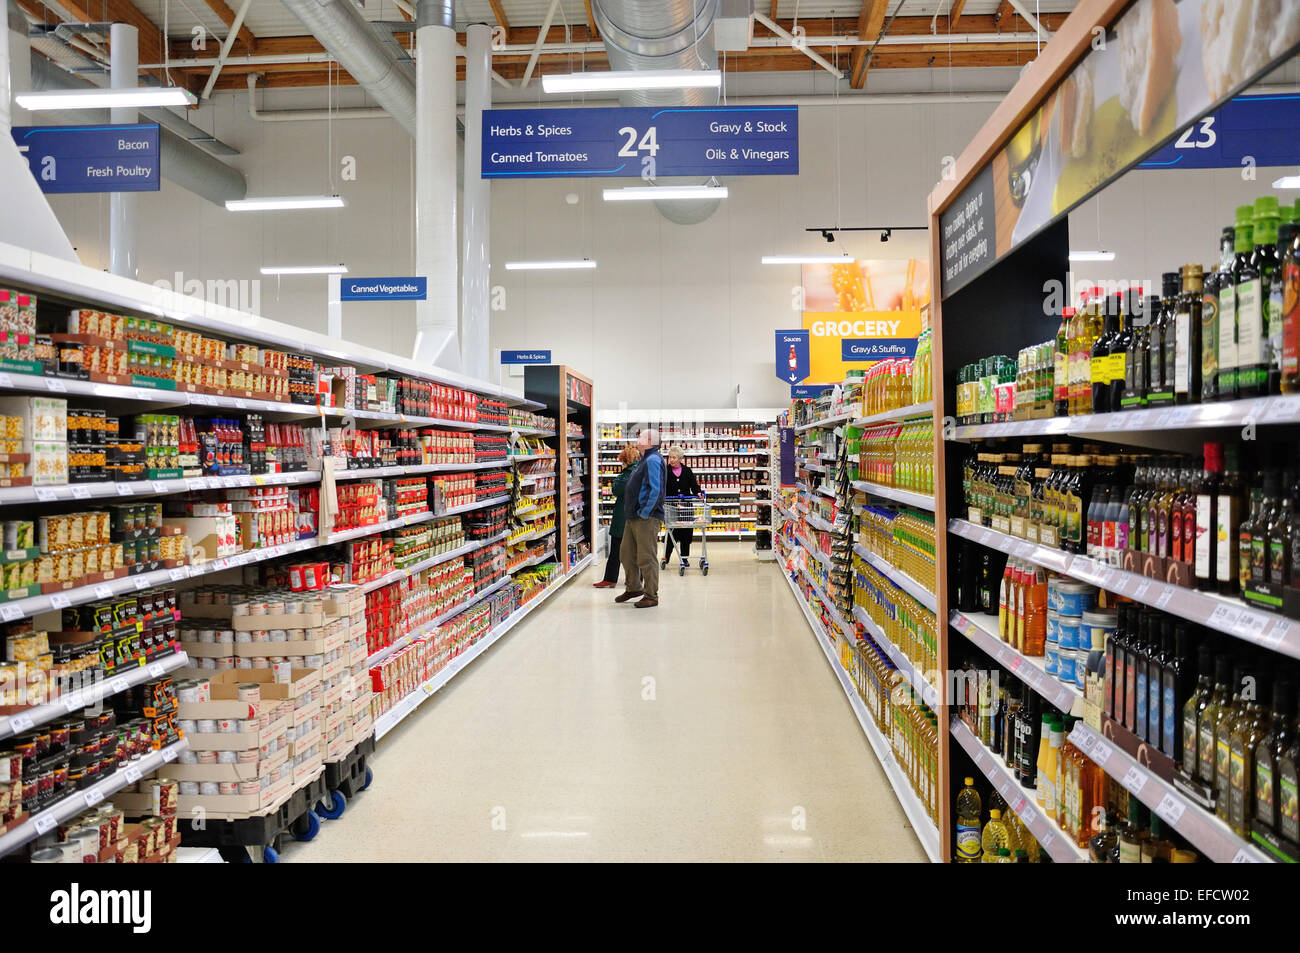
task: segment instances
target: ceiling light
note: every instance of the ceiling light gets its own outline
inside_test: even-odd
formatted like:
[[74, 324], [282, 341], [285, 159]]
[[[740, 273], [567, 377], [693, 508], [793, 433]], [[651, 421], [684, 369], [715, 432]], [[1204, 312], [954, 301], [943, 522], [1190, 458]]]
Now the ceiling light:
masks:
[[699, 88], [721, 88], [721, 73], [717, 70], [688, 70], [640, 70], [576, 73], [565, 75], [546, 75], [542, 77], [543, 88], [546, 93], [563, 93], [638, 90], [653, 90]]
[[804, 264], [846, 264], [856, 261], [851, 255], [778, 255], [762, 256], [761, 260], [762, 264], [769, 265]]
[[1286, 176], [1279, 178], [1272, 183], [1272, 187], [1276, 189], [1300, 189], [1300, 175], [1295, 175], [1291, 176]]
[[699, 186], [653, 187], [606, 188], [602, 193], [606, 201], [648, 201], [671, 200], [713, 199], [727, 198], [729, 191], [726, 186]]
[[28, 110], [130, 108], [140, 108], [171, 105], [188, 106], [197, 104], [197, 98], [187, 90], [177, 87], [143, 87], [134, 89], [109, 89], [61, 90], [17, 93], [14, 98], [16, 105]]
[[293, 196], [250, 198], [238, 200], [227, 200], [224, 205], [228, 211], [259, 211], [301, 209], [338, 208], [347, 205], [340, 196], [321, 196]]
[[1101, 261], [1113, 261], [1117, 255], [1114, 252], [1101, 250], [1088, 250], [1084, 251], [1071, 251], [1068, 257], [1070, 261], [1096, 262]]
[[348, 273], [347, 265], [339, 264], [335, 265], [278, 266], [263, 266], [260, 270], [261, 274], [270, 276], [281, 275], [320, 275], [343, 274]]
[[595, 261], [590, 259], [580, 260], [525, 261], [505, 262], [505, 270], [558, 270], [581, 269], [594, 269], [597, 265]]

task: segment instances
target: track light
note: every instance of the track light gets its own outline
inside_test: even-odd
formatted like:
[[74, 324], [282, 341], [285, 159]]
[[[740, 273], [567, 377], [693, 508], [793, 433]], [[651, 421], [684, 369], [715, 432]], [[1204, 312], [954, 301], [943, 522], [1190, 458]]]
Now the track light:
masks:
[[881, 243], [885, 243], [889, 241], [892, 235], [892, 229], [887, 228], [882, 231], [880, 238]]

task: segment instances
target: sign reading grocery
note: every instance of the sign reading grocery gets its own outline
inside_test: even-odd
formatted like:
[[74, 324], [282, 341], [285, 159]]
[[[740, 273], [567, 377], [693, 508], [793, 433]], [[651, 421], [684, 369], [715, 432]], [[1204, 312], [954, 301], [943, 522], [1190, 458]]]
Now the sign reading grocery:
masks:
[[552, 350], [546, 350], [501, 350], [501, 364], [552, 364]]
[[160, 190], [159, 126], [153, 123], [114, 125], [44, 126], [13, 127], [12, 135], [19, 151], [25, 155], [32, 173], [43, 192], [52, 194], [145, 191]]
[[1300, 94], [1279, 94], [1236, 97], [1208, 116], [1202, 118], [1164, 148], [1139, 164], [1141, 169], [1177, 169], [1230, 168], [1292, 166], [1300, 164]]
[[425, 300], [427, 293], [427, 278], [422, 277], [342, 278], [340, 288], [340, 300]]
[[748, 175], [793, 175], [798, 173], [798, 106], [739, 106], [735, 107], [663, 107], [519, 109], [495, 109], [485, 112], [483, 121], [481, 174], [485, 177], [640, 177], [648, 179], [673, 176]]
[[793, 385], [807, 379], [810, 362], [809, 341], [809, 333], [805, 330], [777, 330], [775, 334], [776, 342], [775, 369], [776, 376], [785, 382]]

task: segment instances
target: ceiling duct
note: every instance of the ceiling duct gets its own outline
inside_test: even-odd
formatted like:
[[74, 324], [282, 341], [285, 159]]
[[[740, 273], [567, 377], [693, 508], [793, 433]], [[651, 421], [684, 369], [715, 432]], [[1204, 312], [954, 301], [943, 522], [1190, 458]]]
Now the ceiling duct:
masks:
[[355, 80], [414, 138], [416, 134], [416, 89], [408, 67], [399, 61], [394, 51], [375, 32], [350, 0], [282, 0], [285, 6], [294, 13], [307, 29]]
[[[717, 70], [718, 59], [713, 37], [713, 26], [719, 0], [593, 0], [592, 11], [607, 52], [610, 69], [618, 71], [647, 70]], [[623, 106], [716, 106], [717, 92], [707, 89], [679, 90], [634, 90], [621, 93], [619, 99]], [[656, 206], [665, 217], [678, 224], [695, 224], [709, 218], [720, 205], [720, 199], [693, 201], [655, 202]], [[655, 185], [709, 184], [715, 180], [676, 179], [658, 178]]]

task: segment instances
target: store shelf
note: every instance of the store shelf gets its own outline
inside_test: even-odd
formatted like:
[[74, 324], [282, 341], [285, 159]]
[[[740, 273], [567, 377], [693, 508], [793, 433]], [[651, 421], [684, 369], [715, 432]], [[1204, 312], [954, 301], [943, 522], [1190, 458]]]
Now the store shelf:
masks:
[[836, 426], [847, 422], [852, 418], [852, 414], [848, 413], [838, 415], [821, 419], [808, 424], [796, 426], [794, 429], [796, 433], [800, 433], [815, 429], [821, 429]]
[[146, 755], [136, 764], [119, 769], [94, 784], [67, 794], [52, 805], [32, 815], [20, 825], [0, 836], [0, 857], [50, 831], [80, 812], [99, 803], [116, 792], [176, 759], [180, 751], [188, 748], [188, 741], [182, 738], [170, 745]]
[[798, 460], [796, 460], [796, 467], [806, 470], [816, 472], [823, 473], [827, 473], [827, 468], [819, 464], [806, 463]]
[[949, 520], [948, 530], [955, 535], [1113, 592], [1143, 604], [1152, 606], [1252, 644], [1300, 659], [1300, 622], [1247, 604], [1239, 600], [1168, 584], [1117, 568], [1105, 566], [1086, 556], [1074, 555], [1027, 541], [959, 519]]
[[824, 484], [817, 487], [815, 491], [817, 494], [833, 499], [838, 499], [838, 494]]
[[1023, 788], [1006, 767], [999, 756], [989, 751], [959, 718], [954, 718], [949, 726], [951, 735], [973, 760], [977, 768], [1000, 794], [1011, 810], [1016, 813], [1039, 845], [1056, 863], [1086, 863], [1089, 859], [1086, 851], [1078, 847], [1038, 806], [1030, 789]]
[[134, 686], [157, 678], [187, 665], [189, 660], [185, 652], [177, 652], [141, 665], [124, 673], [101, 678], [90, 685], [64, 694], [55, 700], [0, 719], [0, 740], [24, 732], [53, 720], [75, 714], [83, 709], [95, 706], [104, 699], [120, 693]]
[[926, 705], [937, 707], [941, 698], [941, 693], [932, 682], [924, 670], [916, 666], [912, 661], [887, 635], [881, 627], [872, 620], [866, 610], [856, 605], [853, 610], [853, 616], [885, 651], [891, 660], [916, 691], [920, 692]]
[[811, 576], [807, 576], [808, 583], [821, 599], [827, 611], [831, 616], [833, 620], [847, 636], [856, 631], [853, 624], [845, 617], [832, 598], [821, 585], [816, 582]]
[[935, 508], [935, 498], [931, 495], [926, 495], [864, 481], [853, 481], [852, 486], [855, 490], [909, 505], [933, 512]]
[[514, 455], [509, 457], [509, 463], [512, 464], [538, 460], [558, 460], [558, 455], [553, 453], [547, 454], [542, 454], [528, 454]]
[[967, 614], [954, 610], [948, 618], [951, 626], [973, 642], [1037, 694], [1063, 712], [1081, 717], [1083, 713], [1083, 694], [1072, 684], [1067, 684], [1046, 672], [1044, 658], [1024, 655], [999, 637], [994, 619], [977, 613]]
[[555, 490], [551, 490], [536, 494], [523, 494], [523, 498], [529, 500], [539, 500], [554, 497], [558, 491]]
[[1179, 431], [1225, 427], [1237, 428], [1249, 424], [1300, 424], [1300, 395], [1284, 395], [1165, 407], [1138, 409], [1118, 412], [977, 425], [964, 425], [953, 428], [951, 440], [960, 441], [998, 437], [1065, 434], [1074, 435], [1093, 435]]
[[870, 415], [853, 419], [852, 426], [859, 428], [894, 421], [901, 421], [933, 415], [934, 407], [933, 400], [892, 410], [885, 411]]
[[800, 534], [795, 534], [801, 546], [807, 554], [823, 564], [829, 569], [833, 568], [834, 562], [831, 556], [823, 553], [814, 546]]
[[1185, 798], [1174, 786], [1155, 775], [1128, 754], [1114, 746], [1099, 733], [1083, 722], [1077, 722], [1069, 736], [1070, 741], [1166, 823], [1198, 848], [1204, 856], [1217, 863], [1273, 863], [1272, 859], [1240, 838], [1218, 817]]
[[815, 514], [810, 512], [806, 517], [806, 520], [809, 525], [819, 530], [831, 533], [847, 533], [847, 529], [839, 530], [831, 523], [824, 520]]
[[883, 575], [927, 608], [934, 612], [938, 611], [936, 595], [929, 588], [895, 566], [878, 554], [868, 550], [862, 543], [854, 543], [853, 550]]
[[838, 679], [850, 706], [870, 744], [927, 856], [934, 863], [942, 862], [939, 851], [939, 833], [920, 801], [912, 790], [906, 774], [894, 759], [890, 746], [879, 730], [848, 675], [840, 664], [835, 652], [834, 644], [814, 615], [789, 575], [783, 572], [782, 576], [788, 584], [832, 670]]
[[525, 561], [510, 571], [511, 575], [524, 569], [533, 567], [547, 561], [555, 556], [555, 548], [551, 547], [546, 551]]
[[446, 518], [489, 506], [508, 503], [510, 498], [504, 495], [477, 501], [437, 513], [429, 512], [413, 514], [396, 519], [333, 533], [327, 539], [327, 543], [332, 544], [438, 519]]
[[573, 566], [567, 573], [557, 574], [557, 578], [541, 593], [508, 617], [465, 652], [448, 663], [444, 669], [415, 689], [375, 720], [375, 740], [381, 739], [417, 708], [420, 704], [439, 690], [460, 672], [549, 598], [553, 593], [579, 574], [594, 559], [589, 554]]
[[508, 534], [504, 532], [487, 539], [469, 543], [450, 551], [431, 557], [404, 569], [399, 569], [373, 580], [360, 584], [361, 592], [367, 593], [403, 580], [411, 575], [461, 556], [471, 553], [490, 545], [505, 540]]

